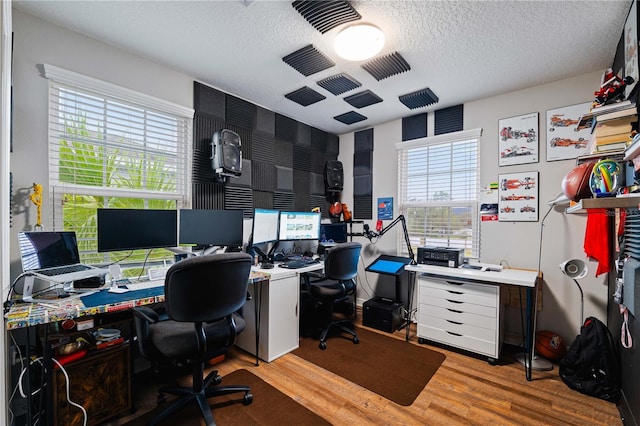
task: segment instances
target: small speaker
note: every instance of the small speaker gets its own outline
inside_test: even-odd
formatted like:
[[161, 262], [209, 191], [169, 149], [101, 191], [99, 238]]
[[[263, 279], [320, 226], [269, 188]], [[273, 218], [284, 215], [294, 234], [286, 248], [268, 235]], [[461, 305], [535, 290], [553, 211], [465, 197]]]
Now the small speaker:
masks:
[[588, 269], [586, 263], [581, 260], [577, 259], [572, 259], [564, 262], [559, 265], [562, 272], [569, 277], [575, 279], [579, 279], [584, 277], [588, 274]]
[[212, 149], [211, 163], [213, 169], [218, 176], [227, 177], [239, 177], [242, 173], [242, 163], [241, 140], [238, 134], [232, 131], [225, 129], [214, 132], [211, 143]]
[[327, 192], [341, 192], [343, 189], [343, 183], [344, 179], [342, 163], [339, 161], [331, 160], [327, 161], [325, 169], [325, 187]]

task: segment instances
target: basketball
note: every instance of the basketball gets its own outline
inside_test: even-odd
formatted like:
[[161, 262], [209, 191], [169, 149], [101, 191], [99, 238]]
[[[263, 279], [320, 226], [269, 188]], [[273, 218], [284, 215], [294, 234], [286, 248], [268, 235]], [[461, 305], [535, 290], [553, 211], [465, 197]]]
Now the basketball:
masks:
[[561, 337], [552, 331], [546, 330], [536, 332], [535, 347], [535, 352], [539, 355], [552, 361], [558, 361], [566, 354], [566, 346]]
[[573, 201], [577, 201], [584, 198], [591, 197], [591, 191], [589, 182], [595, 162], [589, 162], [589, 161], [580, 164], [566, 174], [562, 181], [562, 189], [567, 198]]

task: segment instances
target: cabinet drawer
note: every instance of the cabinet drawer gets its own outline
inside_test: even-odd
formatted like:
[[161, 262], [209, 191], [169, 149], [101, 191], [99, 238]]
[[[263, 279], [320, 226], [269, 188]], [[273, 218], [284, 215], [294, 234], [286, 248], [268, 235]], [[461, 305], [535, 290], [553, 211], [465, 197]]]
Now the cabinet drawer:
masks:
[[487, 294], [467, 293], [460, 290], [463, 290], [454, 287], [448, 290], [431, 288], [421, 288], [419, 299], [420, 303], [429, 303], [430, 300], [436, 298], [448, 300], [454, 302], [465, 303], [469, 303], [491, 307], [496, 307], [497, 303], [497, 299], [495, 290], [492, 294]]
[[432, 305], [421, 305], [419, 311], [419, 323], [432, 325], [427, 318], [438, 318], [456, 323], [469, 324], [491, 330], [496, 330], [497, 324], [496, 312], [494, 310], [494, 315], [484, 315], [458, 310], [444, 308]]
[[462, 281], [451, 279], [448, 280], [428, 277], [428, 279], [424, 278], [419, 278], [419, 284], [421, 288], [455, 291], [471, 295], [475, 295], [493, 297], [497, 294], [496, 285]]
[[497, 333], [495, 323], [493, 328], [483, 328], [470, 323], [465, 323], [449, 320], [442, 318], [431, 316], [427, 314], [421, 314], [420, 323], [430, 327], [440, 329], [455, 334], [487, 341], [495, 343]]
[[494, 306], [488, 305], [490, 306], [480, 304], [470, 303], [457, 300], [434, 297], [425, 297], [423, 301], [421, 296], [420, 304], [419, 302], [420, 309], [429, 309], [433, 306], [454, 311], [471, 313], [488, 317], [495, 318], [496, 316], [497, 308], [494, 301]]
[[483, 340], [464, 335], [459, 335], [437, 328], [424, 325], [418, 324], [418, 335], [419, 337], [445, 344], [476, 353], [487, 355], [493, 357], [498, 357], [497, 344], [493, 341]]

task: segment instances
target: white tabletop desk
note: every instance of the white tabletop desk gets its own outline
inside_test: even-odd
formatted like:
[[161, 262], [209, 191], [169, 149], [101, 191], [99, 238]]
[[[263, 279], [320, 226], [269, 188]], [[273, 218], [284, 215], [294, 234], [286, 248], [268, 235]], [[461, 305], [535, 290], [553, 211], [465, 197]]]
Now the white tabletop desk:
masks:
[[268, 276], [268, 280], [256, 282], [248, 288], [252, 298], [246, 302], [243, 313], [246, 323], [245, 330], [238, 335], [236, 345], [250, 353], [256, 353], [256, 365], [258, 365], [258, 358], [270, 362], [298, 348], [299, 344], [299, 319], [300, 273], [323, 270], [324, 264], [322, 262], [301, 268], [295, 269], [280, 268], [277, 263], [273, 269], [262, 269], [258, 267], [252, 267], [252, 271]]
[[500, 272], [494, 271], [482, 271], [473, 269], [451, 268], [439, 266], [425, 265], [408, 265], [404, 269], [427, 279], [431, 277], [435, 279], [452, 279], [463, 282], [500, 285], [501, 284], [512, 285], [526, 288], [526, 330], [525, 334], [526, 368], [526, 376], [527, 380], [531, 380], [531, 370], [534, 342], [534, 338], [533, 334], [534, 326], [535, 292], [538, 281], [538, 271], [511, 269], [504, 269]]

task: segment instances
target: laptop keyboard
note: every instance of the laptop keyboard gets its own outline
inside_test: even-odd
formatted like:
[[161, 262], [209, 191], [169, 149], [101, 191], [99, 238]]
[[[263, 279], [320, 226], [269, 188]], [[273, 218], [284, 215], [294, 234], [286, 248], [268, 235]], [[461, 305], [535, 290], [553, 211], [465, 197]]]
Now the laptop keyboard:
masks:
[[48, 276], [55, 276], [70, 273], [82, 271], [90, 269], [90, 267], [83, 265], [68, 265], [70, 266], [65, 266], [43, 270], [37, 271], [41, 274]]

